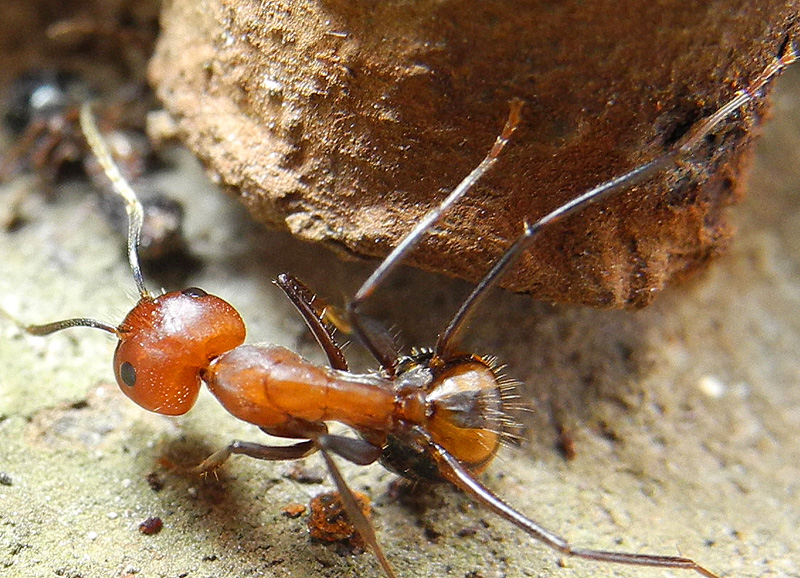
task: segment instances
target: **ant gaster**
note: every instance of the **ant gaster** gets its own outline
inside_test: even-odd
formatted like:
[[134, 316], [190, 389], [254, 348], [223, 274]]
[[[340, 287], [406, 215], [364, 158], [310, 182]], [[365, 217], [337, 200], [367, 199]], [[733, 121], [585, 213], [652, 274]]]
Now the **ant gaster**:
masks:
[[[515, 101], [504, 129], [483, 161], [399, 243], [365, 282], [347, 306], [348, 318], [356, 335], [381, 365], [380, 373], [356, 374], [349, 372], [348, 365], [310, 291], [287, 273], [275, 281], [297, 308], [327, 356], [330, 367], [317, 367], [286, 348], [274, 345], [245, 345], [245, 324], [235, 309], [228, 303], [195, 287], [154, 297], [146, 289], [136, 253], [142, 222], [142, 205], [117, 168], [99, 132], [88, 104], [81, 109], [80, 124], [89, 144], [118, 193], [125, 201], [129, 218], [128, 258], [141, 298], [118, 327], [86, 317], [23, 327], [30, 334], [42, 335], [77, 326], [93, 327], [114, 334], [119, 340], [114, 357], [114, 373], [122, 392], [147, 410], [167, 415], [182, 415], [192, 407], [203, 382], [230, 413], [274, 436], [300, 440], [286, 447], [236, 441], [207, 458], [194, 470], [205, 473], [217, 469], [234, 453], [266, 460], [290, 460], [321, 453], [352, 523], [376, 555], [388, 577], [396, 576], [379, 544], [371, 523], [362, 511], [331, 456], [335, 455], [359, 465], [378, 461], [407, 478], [449, 481], [487, 508], [561, 554], [602, 562], [692, 570], [708, 578], [719, 577], [689, 558], [576, 548], [501, 500], [475, 477], [490, 464], [511, 421], [504, 408], [510, 383], [500, 375], [494, 360], [459, 351], [459, 337], [476, 307], [543, 228], [619, 190], [642, 181], [691, 153], [723, 120], [749, 101], [780, 71], [799, 57], [791, 43], [783, 56], [770, 64], [755, 81], [693, 129], [663, 155], [588, 191], [529, 225], [472, 291], [438, 339], [435, 347], [400, 356], [394, 344], [360, 315], [360, 306], [431, 228], [494, 163], [519, 122], [521, 104]], [[329, 433], [327, 422], [342, 422], [360, 434], [360, 439]]]

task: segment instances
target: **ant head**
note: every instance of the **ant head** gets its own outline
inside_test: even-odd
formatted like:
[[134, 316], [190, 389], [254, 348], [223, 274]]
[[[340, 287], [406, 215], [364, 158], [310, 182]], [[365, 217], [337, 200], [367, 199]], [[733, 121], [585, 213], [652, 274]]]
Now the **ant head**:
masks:
[[217, 356], [242, 344], [245, 337], [245, 324], [231, 304], [196, 287], [165, 294], [155, 298], [144, 296], [126, 317], [116, 332], [120, 340], [114, 356], [114, 371], [119, 386], [128, 397], [147, 410], [166, 415], [180, 415], [186, 413], [194, 404], [200, 388], [202, 374]]
[[135, 192], [120, 172], [97, 125], [89, 102], [80, 108], [80, 125], [89, 146], [116, 194], [124, 201], [128, 218], [128, 258], [141, 299], [117, 328], [92, 319], [75, 319], [26, 328], [30, 333], [45, 334], [74, 326], [88, 326], [112, 332], [120, 339], [114, 357], [114, 369], [117, 382], [124, 393], [144, 409], [167, 415], [182, 415], [193, 406], [199, 392], [203, 373], [219, 355], [242, 344], [245, 337], [245, 326], [240, 316], [230, 304], [195, 287], [154, 297], [147, 292], [139, 262], [138, 248], [144, 215], [142, 206]]

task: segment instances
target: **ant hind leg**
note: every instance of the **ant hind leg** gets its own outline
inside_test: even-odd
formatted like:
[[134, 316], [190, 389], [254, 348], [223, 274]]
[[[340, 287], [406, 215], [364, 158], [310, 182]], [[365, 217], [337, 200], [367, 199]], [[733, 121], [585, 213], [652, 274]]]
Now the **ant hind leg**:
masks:
[[546, 529], [508, 505], [480, 482], [451, 455], [431, 438], [428, 433], [416, 427], [415, 433], [421, 443], [426, 445], [444, 477], [479, 503], [524, 531], [530, 536], [565, 555], [594, 561], [642, 566], [692, 570], [707, 578], [720, 578], [719, 576], [701, 566], [693, 560], [685, 557], [656, 555], [575, 548], [564, 538]]
[[[756, 99], [757, 93], [785, 68], [799, 59], [800, 55], [793, 42], [787, 39], [782, 49], [782, 54], [767, 66], [762, 73], [706, 119], [696, 124], [668, 150], [659, 156], [624, 173], [599, 184], [551, 211], [530, 225], [526, 221], [524, 231], [507, 251], [503, 254], [471, 292], [439, 338], [436, 345], [436, 354], [444, 359], [451, 359], [460, 340], [461, 333], [479, 305], [521, 255], [533, 242], [542, 230], [620, 191], [646, 181], [667, 167], [692, 154], [698, 146], [726, 119], [738, 109]], [[366, 293], [368, 281], [358, 294]]]

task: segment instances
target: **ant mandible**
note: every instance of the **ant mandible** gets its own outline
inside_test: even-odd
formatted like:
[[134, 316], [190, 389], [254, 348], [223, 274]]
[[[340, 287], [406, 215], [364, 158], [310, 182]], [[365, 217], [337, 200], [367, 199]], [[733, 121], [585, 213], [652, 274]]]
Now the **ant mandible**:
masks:
[[[153, 297], [146, 289], [138, 258], [138, 244], [142, 223], [142, 205], [118, 170], [98, 129], [88, 103], [81, 108], [80, 125], [90, 147], [126, 205], [129, 220], [127, 246], [129, 263], [141, 298], [118, 327], [90, 318], [69, 319], [46, 324], [22, 326], [29, 334], [44, 335], [72, 327], [91, 327], [111, 333], [119, 340], [114, 356], [114, 372], [119, 386], [126, 395], [145, 409], [165, 415], [183, 415], [193, 406], [203, 381], [228, 412], [273, 436], [300, 440], [286, 447], [236, 441], [209, 457], [193, 470], [204, 473], [218, 469], [233, 453], [266, 460], [294, 460], [319, 452], [327, 465], [352, 523], [376, 555], [388, 577], [396, 576], [381, 548], [369, 519], [363, 513], [333, 458], [333, 454], [361, 466], [378, 461], [408, 479], [449, 481], [487, 508], [561, 554], [602, 562], [692, 570], [708, 578], [720, 577], [689, 558], [577, 548], [508, 505], [476, 479], [494, 457], [512, 421], [505, 408], [512, 382], [502, 377], [493, 359], [459, 351], [460, 336], [477, 306], [542, 229], [615, 192], [640, 182], [687, 156], [727, 117], [751, 100], [780, 71], [799, 58], [791, 43], [783, 56], [773, 61], [750, 85], [689, 132], [666, 153], [588, 191], [524, 228], [523, 232], [472, 291], [438, 339], [434, 349], [417, 349], [402, 357], [393, 342], [361, 316], [360, 307], [419, 242], [427, 231], [489, 170], [519, 123], [521, 102], [513, 102], [508, 120], [485, 159], [395, 247], [356, 293], [346, 308], [352, 329], [382, 367], [380, 373], [356, 374], [349, 372], [347, 362], [310, 290], [288, 273], [275, 280], [296, 307], [328, 358], [330, 367], [317, 367], [288, 349], [274, 345], [245, 345], [245, 324], [235, 309], [228, 303], [195, 287]], [[329, 433], [327, 422], [343, 422], [361, 435], [357, 438]]]

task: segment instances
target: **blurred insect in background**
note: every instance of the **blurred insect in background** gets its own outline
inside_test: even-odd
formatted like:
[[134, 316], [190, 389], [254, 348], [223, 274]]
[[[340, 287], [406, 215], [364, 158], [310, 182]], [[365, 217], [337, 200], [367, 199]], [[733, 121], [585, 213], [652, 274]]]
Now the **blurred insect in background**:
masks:
[[[95, 97], [96, 91], [78, 75], [61, 70], [33, 70], [21, 75], [11, 85], [5, 94], [3, 121], [16, 143], [0, 155], [0, 183], [6, 183], [23, 173], [34, 173], [46, 191], [52, 192], [52, 188], [72, 169], [79, 166], [102, 193], [100, 207], [110, 221], [121, 228], [127, 222], [124, 206], [110, 188], [107, 177], [90, 151], [79, 125], [79, 110], [82, 103]], [[101, 121], [104, 127], [113, 129], [105, 132], [111, 155], [127, 180], [135, 182], [151, 168], [155, 161], [154, 151], [144, 132], [145, 120], [152, 97], [146, 87], [133, 83], [123, 87], [108, 99], [112, 104], [104, 109]], [[186, 247], [182, 232], [184, 213], [182, 205], [158, 191], [148, 191], [143, 200], [144, 219], [139, 249], [142, 261], [151, 262], [183, 253]], [[33, 187], [18, 187], [16, 191], [8, 192], [0, 226], [11, 229], [20, 218], [17, 206]]]

